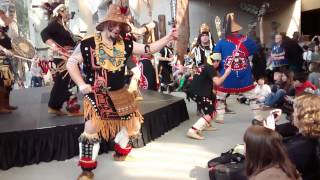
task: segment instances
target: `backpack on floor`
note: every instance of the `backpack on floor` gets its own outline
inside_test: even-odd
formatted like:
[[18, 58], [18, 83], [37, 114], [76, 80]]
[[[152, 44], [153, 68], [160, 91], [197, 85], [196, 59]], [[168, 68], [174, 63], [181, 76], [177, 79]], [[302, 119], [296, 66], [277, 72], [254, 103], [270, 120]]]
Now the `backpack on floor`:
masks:
[[219, 164], [214, 167], [210, 168], [209, 172], [209, 176], [210, 180], [247, 180], [247, 178], [245, 174], [245, 168], [244, 161], [240, 162], [234, 162], [223, 164]]
[[243, 149], [243, 145], [236, 145], [235, 147], [224, 153], [222, 153], [220, 157], [217, 157], [213, 159], [208, 162], [209, 174], [209, 176], [210, 180], [247, 180], [247, 178], [244, 171], [245, 169], [244, 163], [245, 157], [244, 158], [242, 147]]

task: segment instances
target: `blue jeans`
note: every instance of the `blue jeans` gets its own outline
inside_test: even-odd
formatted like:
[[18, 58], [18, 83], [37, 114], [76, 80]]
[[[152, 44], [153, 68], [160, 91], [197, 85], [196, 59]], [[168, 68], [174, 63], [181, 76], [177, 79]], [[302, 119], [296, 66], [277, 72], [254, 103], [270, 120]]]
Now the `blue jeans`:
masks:
[[286, 93], [287, 92], [282, 89], [280, 89], [275, 92], [277, 93], [273, 93], [273, 92], [266, 97], [264, 104], [268, 106], [273, 106], [277, 104], [278, 105], [282, 104], [284, 99], [284, 97]]

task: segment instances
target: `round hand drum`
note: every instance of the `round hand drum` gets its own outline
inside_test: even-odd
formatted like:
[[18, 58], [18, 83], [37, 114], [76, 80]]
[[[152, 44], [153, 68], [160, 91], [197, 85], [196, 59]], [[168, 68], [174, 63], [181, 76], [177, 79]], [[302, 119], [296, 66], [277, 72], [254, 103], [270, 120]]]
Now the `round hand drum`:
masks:
[[35, 49], [31, 43], [25, 39], [21, 37], [16, 37], [12, 39], [12, 47], [15, 53], [23, 57], [31, 59], [35, 56]]

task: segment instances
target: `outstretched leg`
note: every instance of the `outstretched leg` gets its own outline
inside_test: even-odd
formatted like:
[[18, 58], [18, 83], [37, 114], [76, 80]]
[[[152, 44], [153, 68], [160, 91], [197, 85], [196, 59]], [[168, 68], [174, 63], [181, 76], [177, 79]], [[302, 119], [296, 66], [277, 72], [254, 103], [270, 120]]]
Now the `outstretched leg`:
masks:
[[196, 123], [188, 130], [187, 135], [188, 137], [200, 140], [203, 140], [204, 138], [200, 133], [202, 132], [201, 131], [206, 129], [209, 130], [216, 130], [216, 128], [213, 128], [211, 124], [212, 119], [214, 118], [216, 114], [215, 107], [215, 103], [213, 98], [202, 97], [194, 95], [191, 94], [191, 98], [197, 103], [205, 115], [204, 115], [196, 121]]

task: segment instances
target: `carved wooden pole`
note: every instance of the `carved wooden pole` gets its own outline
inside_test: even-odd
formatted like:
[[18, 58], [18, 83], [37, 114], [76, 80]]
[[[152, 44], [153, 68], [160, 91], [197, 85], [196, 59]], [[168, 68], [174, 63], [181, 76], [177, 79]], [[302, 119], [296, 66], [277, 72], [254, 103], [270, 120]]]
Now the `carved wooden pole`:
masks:
[[263, 20], [263, 16], [262, 16], [259, 21], [259, 27], [260, 41], [263, 48], [265, 46], [264, 35]]
[[159, 29], [159, 34], [160, 38], [164, 37], [166, 34], [166, 16], [164, 15], [158, 15]]
[[178, 61], [179, 59], [182, 64], [184, 59], [185, 58], [183, 58], [186, 53], [189, 43], [190, 32], [189, 21], [189, 0], [177, 0], [177, 5], [176, 16], [177, 26], [179, 29], [179, 34], [178, 39], [176, 44], [176, 48], [178, 56]]

